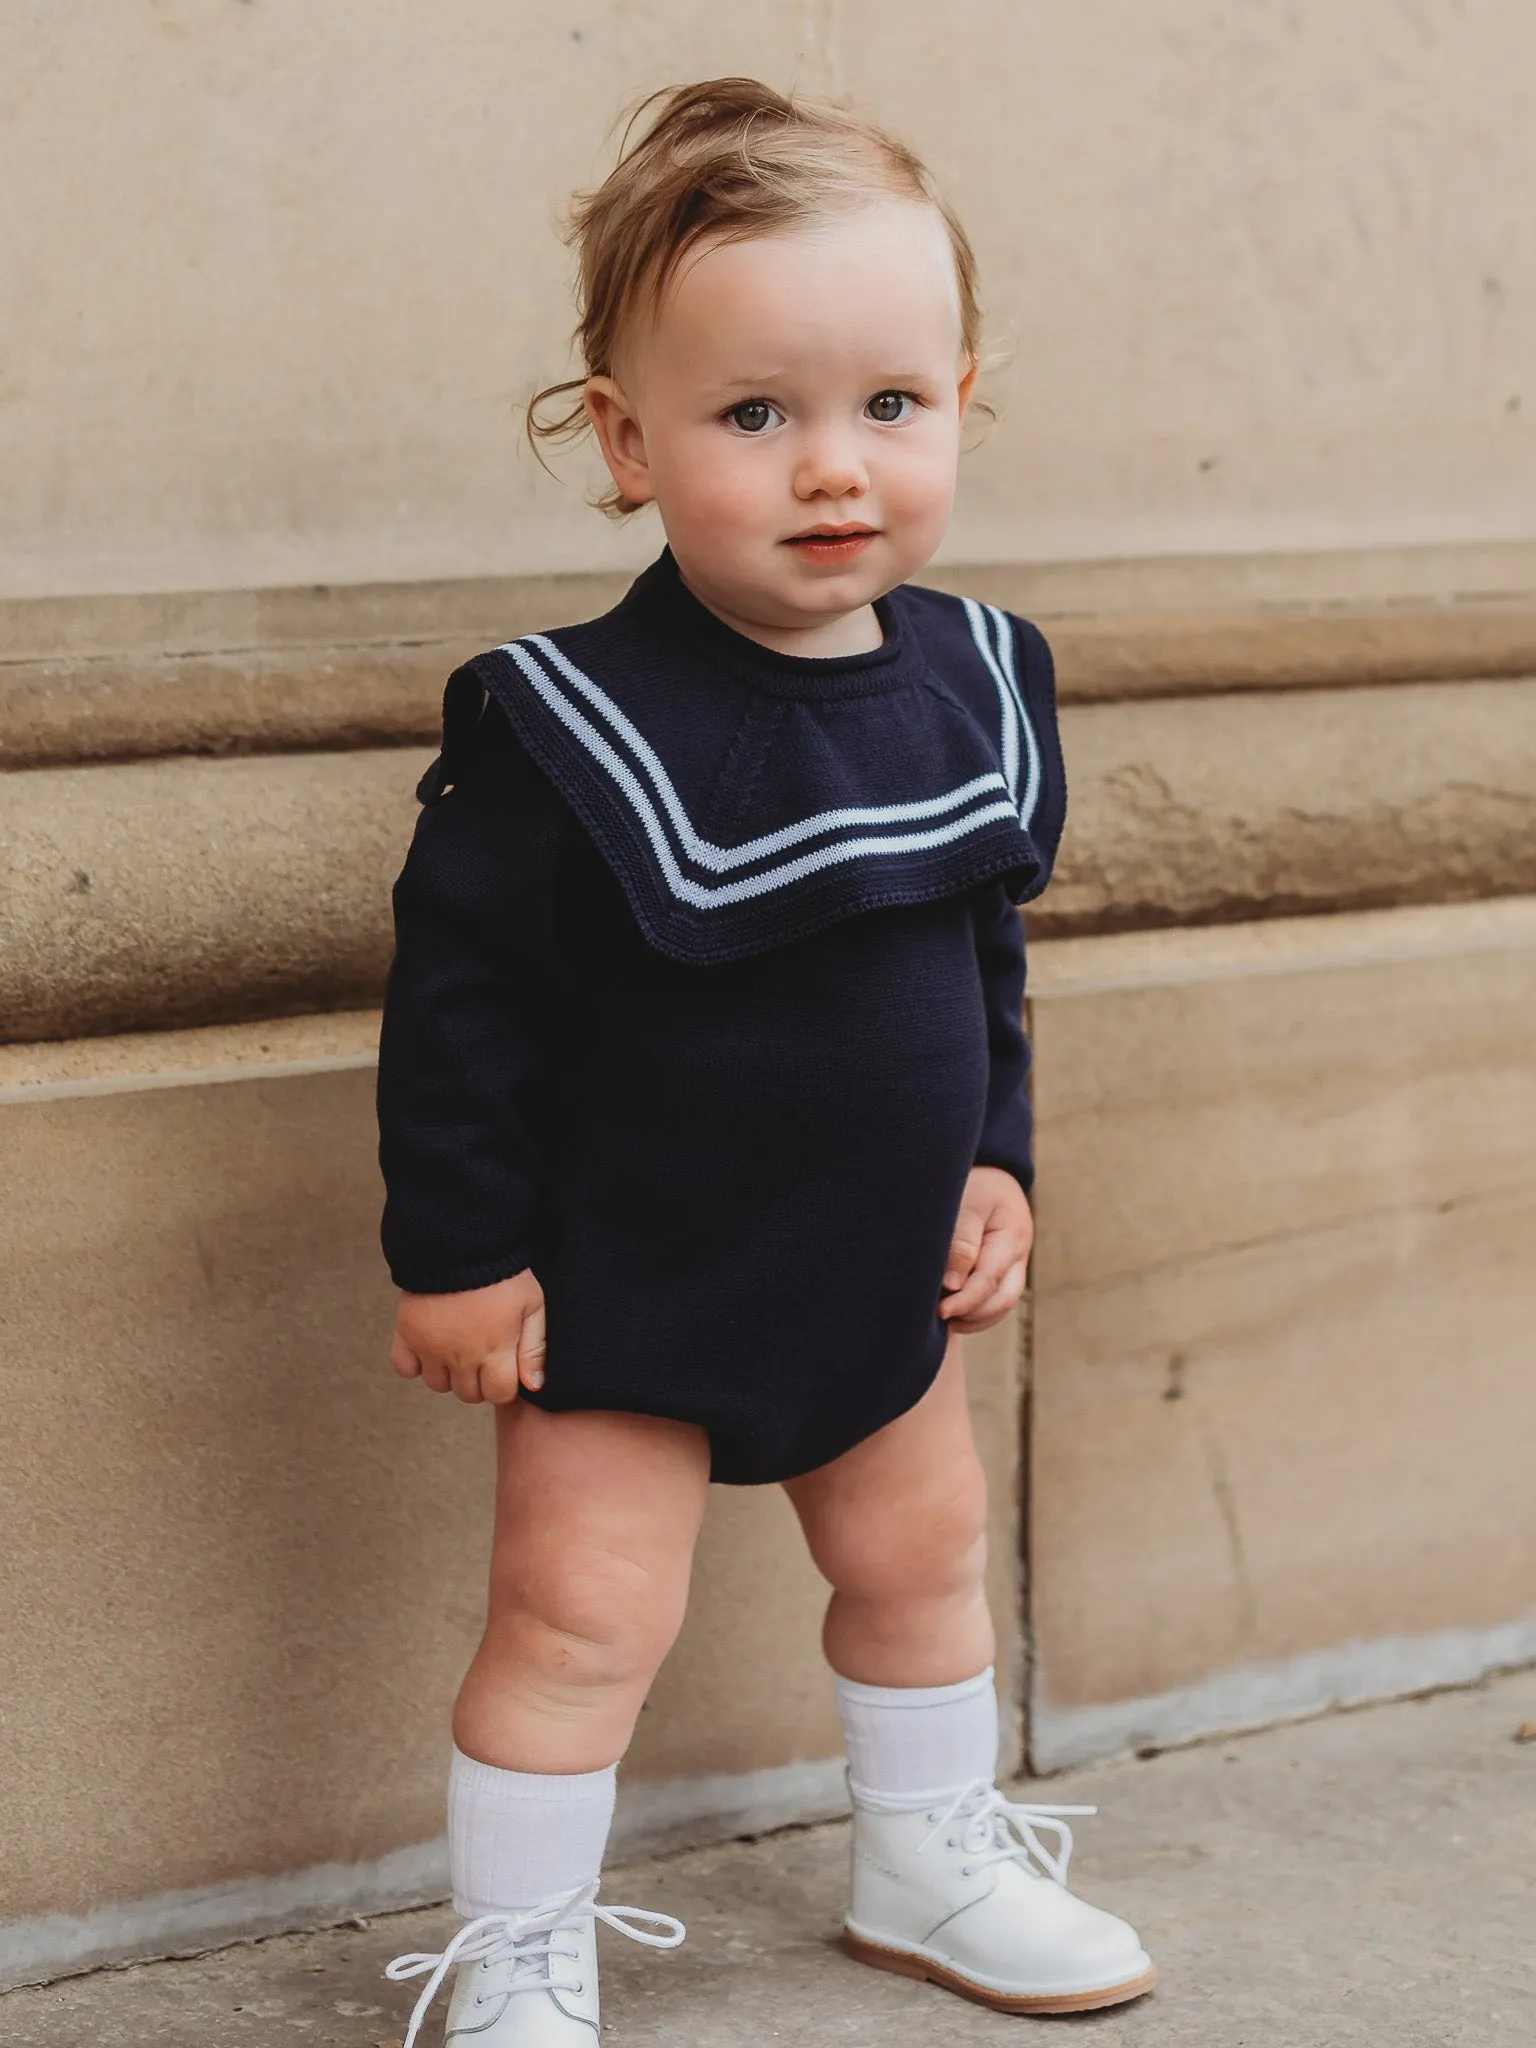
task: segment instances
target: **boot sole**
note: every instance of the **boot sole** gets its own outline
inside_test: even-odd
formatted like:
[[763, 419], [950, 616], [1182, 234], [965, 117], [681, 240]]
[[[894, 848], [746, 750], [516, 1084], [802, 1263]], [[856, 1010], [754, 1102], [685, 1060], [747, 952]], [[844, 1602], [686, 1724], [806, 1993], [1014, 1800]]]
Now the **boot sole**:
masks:
[[1104, 2008], [1133, 2000], [1153, 1990], [1159, 1980], [1156, 1965], [1139, 1977], [1114, 1985], [1065, 1994], [1020, 1995], [1000, 1993], [973, 1982], [952, 1969], [921, 1956], [880, 1946], [844, 1929], [841, 1942], [848, 1955], [868, 1965], [918, 1980], [932, 1982], [993, 2010], [1015, 2014], [1067, 2014]]

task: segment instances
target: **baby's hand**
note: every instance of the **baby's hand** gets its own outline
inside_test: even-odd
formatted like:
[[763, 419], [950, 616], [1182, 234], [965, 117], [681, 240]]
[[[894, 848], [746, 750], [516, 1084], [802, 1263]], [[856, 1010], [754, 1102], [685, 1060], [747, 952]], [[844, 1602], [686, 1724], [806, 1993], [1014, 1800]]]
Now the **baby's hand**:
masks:
[[543, 1290], [530, 1269], [479, 1289], [440, 1295], [401, 1294], [390, 1364], [404, 1378], [420, 1377], [433, 1392], [453, 1392], [464, 1402], [508, 1403], [516, 1399], [521, 1385], [535, 1390], [544, 1384], [545, 1312]]
[[1033, 1238], [1033, 1221], [1028, 1201], [1015, 1175], [997, 1167], [974, 1167], [967, 1178], [944, 1277], [944, 1288], [955, 1290], [940, 1300], [939, 1315], [963, 1334], [992, 1328], [1014, 1305], [1023, 1293], [1027, 1261]]

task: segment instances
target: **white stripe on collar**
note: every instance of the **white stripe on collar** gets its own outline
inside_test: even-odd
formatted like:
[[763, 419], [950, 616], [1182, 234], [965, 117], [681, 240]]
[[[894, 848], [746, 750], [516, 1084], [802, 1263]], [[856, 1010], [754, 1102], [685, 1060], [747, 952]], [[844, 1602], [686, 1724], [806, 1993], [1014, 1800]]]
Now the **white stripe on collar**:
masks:
[[[994, 605], [983, 606], [970, 597], [962, 599], [974, 639], [998, 689], [1002, 713], [1002, 745], [1005, 777], [1010, 794], [1017, 798], [1020, 731], [1028, 754], [1028, 776], [1024, 798], [1019, 801], [1019, 821], [1027, 830], [1038, 801], [1041, 779], [1041, 763], [1039, 746], [1019, 689], [1014, 660], [1014, 636], [1009, 618]], [[984, 619], [991, 620], [1001, 654], [1001, 667], [986, 634]]]
[[[719, 847], [698, 834], [660, 758], [616, 703], [544, 634], [505, 644], [503, 649], [559, 720], [609, 774], [637, 814], [673, 895], [701, 909], [719, 906], [765, 894], [813, 872], [866, 855], [923, 851], [955, 840], [1006, 817], [1026, 826], [1039, 790], [1039, 751], [1014, 678], [1011, 624], [995, 606], [984, 607], [997, 632], [1005, 666], [1000, 667], [980, 624], [981, 607], [965, 600], [974, 636], [999, 689], [1002, 707], [1004, 759], [1011, 775], [989, 772], [939, 797], [898, 804], [828, 810], [734, 847]], [[811, 837], [852, 827], [936, 817], [994, 793], [998, 795], [943, 825], [926, 830], [848, 838], [734, 883], [709, 886], [684, 875], [677, 855], [716, 874], [758, 861]], [[651, 785], [649, 792], [634, 768], [558, 686], [545, 661], [571, 684], [630, 751]], [[1019, 724], [1026, 734], [1031, 770], [1026, 810], [1016, 800]], [[651, 797], [653, 791], [676, 835], [677, 852]]]

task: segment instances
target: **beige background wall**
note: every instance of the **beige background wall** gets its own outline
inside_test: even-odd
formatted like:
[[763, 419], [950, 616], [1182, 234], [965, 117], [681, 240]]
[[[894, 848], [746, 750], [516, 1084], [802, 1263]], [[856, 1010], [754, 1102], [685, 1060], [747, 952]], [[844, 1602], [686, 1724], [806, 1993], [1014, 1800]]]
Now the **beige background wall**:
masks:
[[[974, 227], [992, 307], [1003, 421], [967, 469], [945, 575], [1051, 625], [1075, 802], [1055, 888], [1033, 921], [1033, 951], [1041, 1176], [1032, 1408], [1023, 1403], [1017, 1322], [973, 1343], [1009, 1704], [1023, 1702], [1018, 1465], [1029, 1426], [1033, 1754], [1041, 1764], [1460, 1677], [1536, 1652], [1529, 1514], [1533, 943], [1536, 888], [1536, 125], [1536, 18], [1526, 0], [1001, 0], [549, 5], [549, 0], [50, 0], [0, 16], [0, 1042], [0, 1073], [1, 1744], [20, 1788], [0, 1893], [0, 1979], [369, 1909], [440, 1890], [443, 1709], [476, 1625], [484, 1432], [388, 1381], [368, 1077], [386, 902], [443, 673], [472, 646], [601, 608], [656, 529], [613, 530], [518, 452], [515, 401], [564, 367], [566, 263], [550, 215], [604, 160], [604, 126], [636, 89], [730, 68], [845, 91], [923, 146]], [[826, 1810], [840, 1786], [810, 1574], [778, 1498], [722, 1500], [702, 1549], [694, 1611], [626, 1771], [624, 1839], [757, 1827]]]
[[1031, 1020], [1040, 1126], [1029, 1501], [1034, 1670], [1031, 1751], [1040, 1766], [1469, 1678], [1536, 1656], [1536, 1388], [1532, 1249], [1536, 1242], [1536, 1079], [1530, 1021], [1536, 1002], [1536, 898], [1066, 942], [1036, 948]]
[[581, 6], [409, 0], [56, 0], [0, 16], [0, 468], [0, 596], [517, 573], [642, 560], [656, 545], [649, 524], [618, 534], [518, 453], [514, 401], [564, 368], [566, 259], [550, 228], [553, 208], [604, 163], [604, 127], [636, 88], [732, 69], [844, 91], [915, 138], [958, 199], [979, 244], [996, 340], [1017, 353], [996, 384], [1008, 416], [968, 472], [949, 557], [977, 561], [1512, 537], [1536, 524], [1536, 125], [1530, 118], [1536, 15], [1525, 0], [1290, 0], [959, 0], [945, 8], [870, 0], [589, 0]]

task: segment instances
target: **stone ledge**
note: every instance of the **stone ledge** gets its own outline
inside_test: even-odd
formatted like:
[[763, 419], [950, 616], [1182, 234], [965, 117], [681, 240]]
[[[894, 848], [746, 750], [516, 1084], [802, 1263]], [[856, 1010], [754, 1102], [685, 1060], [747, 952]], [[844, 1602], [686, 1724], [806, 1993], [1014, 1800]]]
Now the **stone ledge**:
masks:
[[1536, 895], [1470, 903], [1280, 919], [1257, 923], [1122, 933], [1106, 937], [1054, 939], [1035, 945], [1030, 951], [1029, 996], [1032, 1006], [1143, 988], [1166, 988], [1199, 981], [1240, 981], [1253, 977], [1482, 953], [1514, 947], [1536, 948]]
[[0, 901], [0, 1038], [13, 1042], [161, 1029], [361, 1006], [377, 1001], [391, 952], [389, 887], [403, 860], [416, 813], [412, 788], [428, 757], [417, 749], [226, 760], [182, 760], [36, 771], [4, 778], [6, 890]]
[[[570, 575], [355, 587], [0, 601], [0, 769], [108, 760], [429, 742], [435, 736], [445, 675], [468, 654], [527, 631], [588, 617], [614, 603], [627, 583], [622, 575]], [[1505, 548], [1375, 551], [1329, 556], [1202, 558], [1046, 565], [942, 565], [925, 572], [928, 581], [1039, 616], [1055, 649], [1063, 703], [1088, 703], [1223, 693], [1536, 674], [1536, 545]]]
[[135, 1093], [256, 1078], [286, 1078], [373, 1066], [377, 1059], [380, 1013], [374, 1009], [284, 1017], [249, 1023], [0, 1046], [0, 1104], [31, 1102], [105, 1093]]
[[[124, 659], [110, 656], [0, 665], [0, 770], [87, 762], [430, 743], [437, 737], [444, 681], [461, 661], [522, 629], [503, 620], [486, 633], [412, 644], [307, 648]], [[1077, 618], [1041, 616], [1056, 658], [1060, 702], [1071, 705], [1339, 687], [1367, 688], [1406, 682], [1536, 676], [1536, 600], [1508, 599], [1434, 605]], [[970, 578], [973, 591], [999, 579]], [[539, 613], [540, 626], [562, 623]]]
[[[481, 645], [555, 622], [589, 616], [621, 595], [631, 572], [560, 574], [139, 593], [0, 597], [0, 662], [64, 661], [403, 644], [473, 638]], [[1211, 611], [1499, 599], [1536, 593], [1535, 538], [1498, 543], [1034, 562], [932, 563], [923, 580], [1045, 616]]]
[[1396, 688], [1069, 707], [1061, 719], [1071, 795], [1067, 827], [1052, 887], [1030, 919], [1031, 930], [1054, 936], [1475, 899], [1536, 892], [1536, 680], [1403, 685]]
[[438, 732], [444, 680], [458, 663], [487, 642], [269, 650], [132, 659], [108, 657], [0, 666], [0, 770], [194, 755], [219, 756], [288, 751], [346, 750], [433, 742]]
[[[1062, 723], [1073, 795], [1053, 888], [1028, 914], [1032, 936], [1042, 938], [1536, 893], [1536, 681], [1506, 681], [1128, 704], [1067, 707]], [[193, 759], [27, 771], [3, 778], [8, 889], [0, 901], [0, 1040], [20, 1041], [163, 1029], [373, 1004], [392, 950], [389, 893], [416, 816], [412, 790], [427, 753], [395, 748], [208, 761]]]

